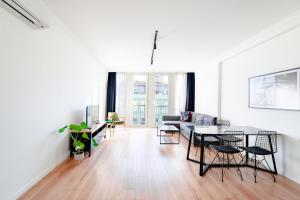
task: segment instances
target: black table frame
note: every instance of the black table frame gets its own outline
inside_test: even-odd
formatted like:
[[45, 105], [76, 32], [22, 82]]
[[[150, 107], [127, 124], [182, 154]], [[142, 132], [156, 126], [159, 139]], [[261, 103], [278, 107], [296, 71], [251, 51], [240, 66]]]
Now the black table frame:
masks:
[[[157, 128], [157, 136], [161, 137], [160, 138], [160, 144], [180, 144], [180, 132], [178, 128], [176, 129], [178, 130], [168, 130], [160, 129], [158, 125]], [[162, 137], [172, 137], [173, 135], [174, 133], [178, 133], [178, 142], [162, 142]], [[166, 135], [162, 135], [161, 133], [162, 131], [166, 132], [166, 133]], [[167, 132], [171, 132], [169, 133], [172, 134], [171, 136], [167, 135], [168, 134]], [[172, 126], [176, 127], [173, 125], [163, 125], [166, 126]], [[159, 135], [158, 133], [159, 131]]]
[[[204, 176], [208, 169], [211, 168], [218, 168], [222, 167], [222, 164], [214, 163], [216, 164], [211, 164], [205, 163], [204, 156], [205, 158], [205, 150], [204, 152], [205, 145], [202, 145], [200, 141], [200, 161], [193, 159], [189, 157], [191, 145], [192, 137], [194, 133], [194, 130], [191, 130], [190, 133], [188, 148], [187, 153], [187, 160], [200, 164], [199, 170], [199, 174], [200, 176]], [[247, 167], [254, 168], [254, 166], [250, 165], [249, 162], [249, 154], [250, 153], [246, 152], [245, 161], [244, 163], [236, 165], [237, 164], [232, 164], [226, 165], [229, 167]], [[272, 173], [277, 175], [277, 169], [275, 160], [274, 153], [271, 154], [273, 165], [274, 171], [259, 167], [256, 168], [256, 169]], [[205, 137], [218, 136], [223, 135], [221, 134], [212, 134], [198, 133], [196, 134], [201, 135], [201, 141], [205, 141]], [[248, 147], [249, 145], [249, 135], [258, 135], [256, 134], [244, 134], [246, 138], [245, 143], [246, 141], [245, 146]], [[264, 134], [268, 136], [271, 149], [272, 147], [270, 134]]]

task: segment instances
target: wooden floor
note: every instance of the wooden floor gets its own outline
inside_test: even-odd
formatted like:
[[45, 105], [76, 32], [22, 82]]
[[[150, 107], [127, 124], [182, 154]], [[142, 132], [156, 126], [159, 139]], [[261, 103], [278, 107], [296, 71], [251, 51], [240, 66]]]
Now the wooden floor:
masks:
[[[201, 199], [205, 200], [216, 199], [236, 200], [253, 199], [271, 200], [280, 199], [287, 200], [300, 199], [300, 185], [282, 176], [277, 176], [277, 182], [273, 183], [271, 175], [259, 171], [258, 178], [258, 183], [254, 183], [252, 170], [247, 168], [243, 168], [244, 181], [242, 182], [234, 169], [226, 170], [223, 184], [221, 181], [221, 174], [220, 169], [213, 169], [207, 172], [203, 178], [198, 175], [199, 165], [186, 160], [187, 140], [182, 137], [180, 145], [159, 145], [159, 139], [156, 135], [155, 129], [126, 129], [125, 133], [121, 129], [111, 138], [107, 138], [97, 150], [93, 152], [92, 157], [86, 159], [79, 164], [71, 159], [65, 162], [42, 180], [19, 199], [33, 199], [40, 200], [47, 199], [51, 200], [70, 199], [98, 199], [151, 199], [155, 200], [162, 199], [173, 199], [184, 200]], [[195, 149], [192, 149], [193, 155], [195, 154]]]

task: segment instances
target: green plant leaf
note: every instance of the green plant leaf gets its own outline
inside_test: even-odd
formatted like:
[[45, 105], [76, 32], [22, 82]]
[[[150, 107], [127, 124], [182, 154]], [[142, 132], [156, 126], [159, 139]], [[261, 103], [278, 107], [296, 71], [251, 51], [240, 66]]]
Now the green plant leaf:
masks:
[[88, 129], [89, 128], [87, 124], [85, 122], [81, 122], [80, 125], [82, 129]]
[[69, 127], [70, 130], [79, 131], [83, 130], [82, 129], [81, 125], [74, 124], [70, 124]]
[[66, 129], [69, 127], [67, 125], [63, 127], [58, 130], [59, 133], [63, 133], [65, 130]]
[[85, 146], [84, 143], [83, 143], [79, 140], [74, 140], [73, 143], [73, 145], [76, 151], [81, 150], [83, 150]]
[[86, 139], [90, 139], [89, 138], [87, 133], [83, 133], [82, 136], [82, 138]]
[[94, 147], [95, 147], [99, 146], [98, 142], [93, 138], [92, 141]]

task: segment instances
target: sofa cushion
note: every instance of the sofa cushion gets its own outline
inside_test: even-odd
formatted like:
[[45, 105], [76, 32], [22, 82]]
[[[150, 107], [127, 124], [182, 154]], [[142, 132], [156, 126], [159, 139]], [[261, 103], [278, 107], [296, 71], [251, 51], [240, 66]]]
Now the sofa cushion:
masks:
[[194, 121], [195, 124], [200, 126], [203, 125], [204, 119], [204, 115], [200, 113], [196, 113], [195, 116], [195, 123]]
[[207, 123], [207, 122], [211, 125], [216, 125], [216, 117], [215, 117], [208, 115], [204, 115], [203, 120], [203, 121]]
[[195, 112], [191, 112], [192, 116], [191, 122], [194, 123], [195, 123], [196, 117], [196, 113]]
[[195, 116], [195, 121], [202, 120], [204, 120], [204, 115], [200, 113], [196, 113]]

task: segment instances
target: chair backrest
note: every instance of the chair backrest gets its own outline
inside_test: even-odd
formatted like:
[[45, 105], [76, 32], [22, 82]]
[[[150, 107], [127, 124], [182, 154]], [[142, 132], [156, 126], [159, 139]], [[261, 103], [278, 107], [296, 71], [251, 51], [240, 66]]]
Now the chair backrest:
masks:
[[224, 126], [229, 127], [230, 125], [230, 121], [228, 120], [217, 120], [217, 126]]
[[269, 151], [273, 153], [276, 153], [277, 151], [277, 132], [275, 131], [259, 131], [257, 137], [256, 136], [255, 146], [257, 146], [264, 149]]
[[112, 120], [113, 121], [119, 121], [119, 117], [117, 113], [115, 112], [108, 112], [108, 118]]
[[244, 145], [244, 132], [242, 131], [226, 131], [219, 137], [221, 140], [221, 144], [227, 146], [243, 147]]

